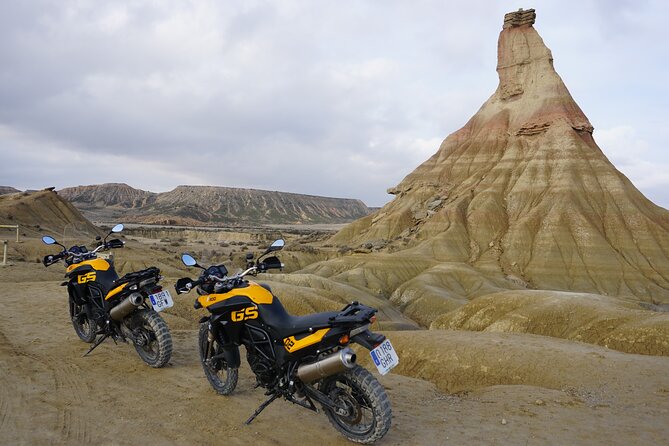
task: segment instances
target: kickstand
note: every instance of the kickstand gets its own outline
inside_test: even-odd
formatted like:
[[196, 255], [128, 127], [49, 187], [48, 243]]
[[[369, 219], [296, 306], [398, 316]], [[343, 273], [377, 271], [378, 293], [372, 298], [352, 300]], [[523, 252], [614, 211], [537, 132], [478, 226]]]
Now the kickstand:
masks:
[[255, 412], [244, 424], [249, 425], [261, 412], [275, 400], [281, 395], [279, 393], [275, 393], [266, 401], [261, 405], [258, 408]]
[[108, 336], [108, 334], [105, 334], [99, 338], [91, 347], [83, 356], [84, 357], [85, 357], [90, 353], [104, 341]]

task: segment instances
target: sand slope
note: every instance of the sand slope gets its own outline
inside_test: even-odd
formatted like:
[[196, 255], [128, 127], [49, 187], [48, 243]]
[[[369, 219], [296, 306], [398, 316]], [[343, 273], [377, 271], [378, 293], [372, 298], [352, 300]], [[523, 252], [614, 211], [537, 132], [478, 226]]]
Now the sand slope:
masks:
[[[263, 400], [262, 392], [252, 389], [253, 380], [246, 365], [242, 369], [239, 388], [233, 397], [218, 397], [209, 387], [201, 371], [195, 347], [196, 321], [172, 315], [166, 316], [169, 325], [193, 328], [174, 332], [175, 350], [170, 367], [157, 371], [143, 365], [130, 346], [105, 343], [88, 358], [81, 357], [86, 345], [79, 341], [68, 322], [65, 293], [54, 281], [28, 284], [3, 281], [0, 290], [0, 434], [5, 444], [219, 444], [224, 438], [226, 444], [290, 445], [316, 441], [323, 445], [351, 444], [339, 437], [322, 416], [280, 401], [269, 407], [249, 428], [241, 424]], [[381, 445], [425, 444], [661, 444], [669, 434], [669, 358], [621, 354], [595, 346], [531, 335], [421, 330], [388, 333], [400, 354], [401, 364], [394, 374], [381, 378], [393, 403], [393, 426]], [[191, 306], [191, 298], [178, 297], [178, 306]], [[460, 391], [450, 396], [443, 391]]]

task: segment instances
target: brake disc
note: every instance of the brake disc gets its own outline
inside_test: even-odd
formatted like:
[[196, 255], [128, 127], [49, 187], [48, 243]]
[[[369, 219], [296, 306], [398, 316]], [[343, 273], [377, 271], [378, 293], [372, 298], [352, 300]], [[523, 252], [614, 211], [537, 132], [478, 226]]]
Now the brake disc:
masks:
[[334, 400], [337, 406], [335, 411], [342, 421], [352, 425], [358, 424], [362, 418], [362, 411], [359, 403], [351, 394], [342, 389], [338, 388], [331, 392], [330, 397]]

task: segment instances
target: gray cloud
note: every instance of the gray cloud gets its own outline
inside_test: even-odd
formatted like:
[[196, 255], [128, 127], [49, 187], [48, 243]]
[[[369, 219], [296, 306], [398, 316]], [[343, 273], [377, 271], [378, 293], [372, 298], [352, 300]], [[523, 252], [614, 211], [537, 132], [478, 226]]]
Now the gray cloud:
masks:
[[[219, 2], [211, 0], [192, 3], [174, 2], [3, 2], [0, 11], [0, 184], [28, 188], [120, 181], [152, 191], [168, 190], [179, 184], [205, 184], [261, 188], [315, 194], [361, 198], [370, 205], [381, 205], [390, 198], [384, 192], [437, 150], [440, 141], [465, 123], [496, 88], [496, 42], [504, 13], [514, 8], [482, 0], [457, 5], [439, 1], [391, 2], [259, 1]], [[669, 194], [657, 193], [662, 178], [648, 182], [647, 170], [656, 160], [669, 164], [668, 155], [661, 150], [667, 139], [666, 40], [666, 6], [657, 2], [537, 1], [537, 28], [556, 58], [556, 67], [597, 129], [625, 128], [648, 147], [637, 164], [621, 159], [623, 172], [650, 192], [663, 207], [669, 205]]]

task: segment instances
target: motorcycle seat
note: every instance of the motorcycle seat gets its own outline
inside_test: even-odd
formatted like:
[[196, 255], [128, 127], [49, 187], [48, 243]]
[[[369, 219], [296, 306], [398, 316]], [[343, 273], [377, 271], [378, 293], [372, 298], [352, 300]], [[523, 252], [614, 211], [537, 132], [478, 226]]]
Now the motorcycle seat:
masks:
[[125, 283], [134, 282], [141, 282], [141, 281], [149, 278], [158, 276], [160, 274], [160, 270], [155, 267], [149, 267], [149, 268], [142, 270], [126, 274], [120, 278], [115, 280], [112, 285], [112, 288], [119, 286]]
[[298, 334], [307, 332], [331, 326], [330, 321], [332, 317], [337, 316], [338, 312], [326, 312], [311, 314], [303, 316], [293, 316], [288, 313], [278, 299], [275, 298], [271, 304], [261, 306], [264, 321], [280, 338], [284, 338]]

